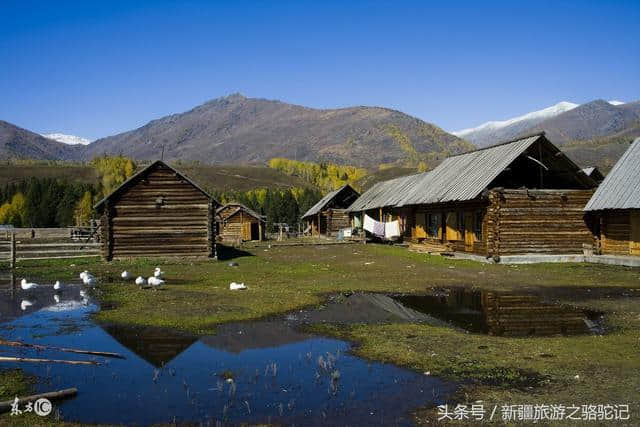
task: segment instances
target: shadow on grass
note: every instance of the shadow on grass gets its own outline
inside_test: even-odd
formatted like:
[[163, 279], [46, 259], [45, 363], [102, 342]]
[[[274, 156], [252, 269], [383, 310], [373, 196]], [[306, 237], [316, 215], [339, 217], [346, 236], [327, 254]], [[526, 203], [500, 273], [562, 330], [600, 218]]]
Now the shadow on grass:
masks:
[[224, 261], [231, 260], [244, 257], [255, 256], [251, 253], [235, 247], [220, 245], [222, 244], [217, 244], [217, 253], [219, 261]]

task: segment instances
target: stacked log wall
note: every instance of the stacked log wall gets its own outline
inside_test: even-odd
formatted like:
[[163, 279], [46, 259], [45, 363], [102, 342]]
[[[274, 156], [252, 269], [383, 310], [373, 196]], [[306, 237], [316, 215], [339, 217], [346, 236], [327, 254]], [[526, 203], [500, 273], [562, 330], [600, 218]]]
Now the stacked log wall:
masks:
[[339, 232], [339, 230], [351, 227], [351, 223], [349, 215], [347, 211], [343, 209], [332, 209], [327, 212], [328, 224], [328, 232], [330, 235], [335, 234]]
[[601, 237], [601, 243], [602, 253], [606, 255], [630, 255], [630, 250], [631, 227], [630, 218], [630, 210], [612, 210], [602, 212]]
[[105, 247], [111, 247], [107, 257], [164, 256], [210, 256], [213, 247], [210, 241], [210, 215], [211, 201], [206, 195], [168, 168], [161, 167], [152, 171], [132, 187], [115, 197], [110, 208], [105, 209], [105, 217], [103, 224], [111, 225], [105, 229], [111, 241]]
[[494, 253], [501, 255], [534, 253], [541, 254], [575, 254], [582, 253], [584, 244], [593, 245], [594, 238], [585, 221], [583, 209], [593, 194], [593, 190], [492, 190], [490, 194], [491, 205], [489, 227], [490, 239]]

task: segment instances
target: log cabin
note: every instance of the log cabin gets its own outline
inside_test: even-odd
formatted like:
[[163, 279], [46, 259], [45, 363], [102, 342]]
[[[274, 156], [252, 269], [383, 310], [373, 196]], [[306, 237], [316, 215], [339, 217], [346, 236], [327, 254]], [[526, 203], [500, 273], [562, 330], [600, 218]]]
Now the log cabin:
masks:
[[204, 190], [184, 175], [159, 159], [131, 177], [94, 206], [100, 217], [102, 252], [103, 259], [108, 260], [125, 257], [166, 257], [179, 256], [216, 257], [215, 236], [215, 210], [220, 204]]
[[216, 212], [216, 220], [218, 223], [219, 239], [225, 242], [234, 243], [240, 243], [244, 241], [263, 241], [265, 234], [266, 222], [266, 218], [245, 206], [239, 203], [229, 203], [219, 208]]
[[447, 158], [431, 171], [378, 183], [358, 198], [349, 208], [352, 218], [362, 220], [365, 214], [380, 222], [399, 220], [404, 239], [424, 245], [436, 252], [457, 251], [492, 257], [523, 254], [582, 254], [584, 244], [593, 244], [593, 237], [585, 221], [583, 209], [597, 184], [547, 139], [542, 132]]
[[637, 138], [614, 166], [585, 207], [585, 212], [593, 216], [593, 231], [598, 243], [596, 247], [599, 254], [610, 255], [627, 255], [640, 256], [640, 138]]
[[312, 236], [326, 235], [331, 236], [337, 234], [340, 229], [351, 228], [351, 221], [348, 213], [346, 209], [359, 197], [359, 193], [349, 185], [347, 184], [338, 189], [330, 192], [308, 210], [302, 217], [305, 227]]

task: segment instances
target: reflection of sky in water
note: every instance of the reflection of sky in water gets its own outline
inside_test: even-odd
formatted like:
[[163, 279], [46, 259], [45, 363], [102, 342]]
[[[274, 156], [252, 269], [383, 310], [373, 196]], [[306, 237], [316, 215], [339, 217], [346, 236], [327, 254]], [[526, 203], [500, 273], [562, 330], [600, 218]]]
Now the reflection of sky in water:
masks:
[[[410, 424], [409, 411], [423, 405], [442, 403], [443, 393], [453, 392], [453, 386], [437, 379], [381, 363], [371, 363], [347, 354], [349, 345], [343, 341], [312, 336], [294, 331], [283, 322], [262, 322], [224, 326], [218, 335], [199, 339], [164, 330], [95, 326], [87, 316], [98, 307], [80, 296], [79, 289], [68, 287], [58, 303], [45, 292], [33, 296], [38, 303], [24, 312], [19, 306], [23, 296], [0, 293], [0, 301], [18, 305], [16, 318], [0, 323], [0, 337], [51, 345], [122, 353], [126, 360], [100, 358], [52, 351], [41, 352], [16, 348], [1, 348], [5, 354], [75, 360], [99, 360], [101, 366], [80, 366], [21, 364], [21, 368], [40, 377], [39, 392], [74, 387], [80, 389], [77, 397], [61, 402], [60, 409], [64, 418], [73, 421], [109, 423], [133, 422], [143, 424], [191, 420], [227, 420], [233, 422], [264, 422], [329, 425]], [[226, 371], [234, 373], [234, 385], [223, 380], [219, 375]], [[16, 366], [5, 362], [0, 368]]]

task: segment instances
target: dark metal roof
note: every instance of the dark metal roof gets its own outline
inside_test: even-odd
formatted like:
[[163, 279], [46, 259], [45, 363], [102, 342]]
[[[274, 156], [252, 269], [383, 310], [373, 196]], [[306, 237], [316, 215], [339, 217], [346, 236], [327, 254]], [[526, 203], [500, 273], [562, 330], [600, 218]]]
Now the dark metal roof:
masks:
[[600, 185], [584, 209], [586, 211], [590, 211], [610, 209], [640, 209], [640, 138], [636, 138], [632, 144], [618, 161], [613, 168]]
[[[533, 144], [540, 141], [552, 147], [555, 151], [560, 152], [544, 137], [544, 133], [538, 133], [515, 140], [449, 157], [431, 171], [378, 183], [362, 195], [349, 207], [349, 211], [360, 211], [390, 206], [401, 207], [401, 206], [471, 200], [477, 197], [490, 185], [492, 181]], [[576, 173], [580, 169], [567, 158], [565, 160]], [[592, 183], [591, 179], [581, 174], [582, 179]]]
[[218, 215], [225, 209], [231, 207], [236, 207], [236, 209], [224, 218], [221, 218], [224, 220], [231, 217], [241, 211], [242, 211], [259, 220], [265, 222], [266, 220], [265, 216], [259, 214], [253, 210], [244, 205], [240, 203], [235, 202], [231, 202], [224, 205], [216, 210], [216, 214]]
[[357, 195], [359, 194], [348, 184], [326, 194], [323, 198], [311, 207], [306, 213], [302, 215], [302, 219], [310, 216], [315, 215], [322, 211], [332, 200], [342, 192], [348, 189]]
[[167, 167], [182, 179], [186, 181], [208, 198], [212, 200], [218, 205], [221, 204], [209, 194], [201, 187], [185, 175], [161, 160], [156, 160], [143, 169], [133, 175], [125, 181], [108, 195], [94, 205], [94, 209], [101, 210], [105, 202], [125, 191], [133, 185], [140, 179], [148, 173], [159, 166]]

